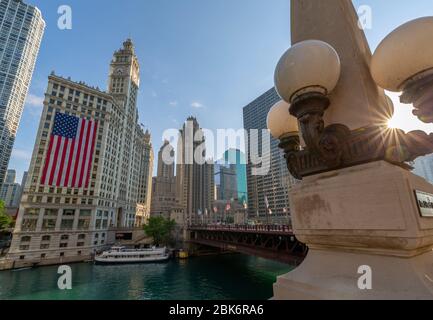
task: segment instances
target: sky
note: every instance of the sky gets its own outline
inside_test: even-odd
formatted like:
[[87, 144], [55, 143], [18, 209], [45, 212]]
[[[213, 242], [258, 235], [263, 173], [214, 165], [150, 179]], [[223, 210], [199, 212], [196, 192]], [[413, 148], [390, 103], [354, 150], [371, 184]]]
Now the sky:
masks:
[[[242, 111], [243, 107], [273, 86], [273, 76], [276, 64], [281, 56], [290, 46], [290, 0], [172, 0], [24, 0], [41, 10], [47, 25], [9, 167], [17, 170], [18, 180], [29, 166], [41, 114], [44, 94], [50, 72], [95, 86], [106, 90], [109, 66], [113, 52], [121, 47], [126, 38], [132, 38], [141, 67], [141, 84], [138, 102], [140, 120], [151, 132], [155, 155], [162, 144], [162, 133], [167, 129], [179, 129], [189, 115], [197, 117], [201, 127], [213, 130], [226, 128], [243, 129]], [[419, 0], [412, 2], [405, 0], [353, 0], [355, 7], [367, 5], [372, 8], [372, 28], [365, 31], [372, 51], [388, 33], [403, 23], [415, 18], [433, 14], [433, 0]], [[396, 112], [392, 125], [408, 131], [418, 129], [433, 132], [433, 125], [423, 125], [412, 116], [410, 106], [399, 105], [398, 95], [392, 94]], [[61, 5], [69, 5], [72, 10], [72, 30], [60, 30], [56, 24], [59, 18], [58, 9]]]

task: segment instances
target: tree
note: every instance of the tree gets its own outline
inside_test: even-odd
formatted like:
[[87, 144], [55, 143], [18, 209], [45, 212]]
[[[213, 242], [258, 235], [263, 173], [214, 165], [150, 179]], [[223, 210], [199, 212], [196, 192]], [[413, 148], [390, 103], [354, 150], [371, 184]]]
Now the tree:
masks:
[[146, 235], [152, 237], [155, 245], [158, 246], [161, 244], [167, 245], [170, 242], [172, 233], [175, 227], [175, 221], [170, 219], [166, 219], [163, 217], [150, 217], [146, 225], [143, 226]]
[[7, 229], [11, 227], [13, 223], [13, 219], [6, 213], [5, 206], [3, 201], [0, 201], [0, 231]]

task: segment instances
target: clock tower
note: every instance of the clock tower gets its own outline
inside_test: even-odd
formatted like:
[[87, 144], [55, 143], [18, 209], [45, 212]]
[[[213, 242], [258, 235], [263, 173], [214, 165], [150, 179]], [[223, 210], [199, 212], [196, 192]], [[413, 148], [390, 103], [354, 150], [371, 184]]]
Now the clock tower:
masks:
[[139, 74], [140, 69], [138, 60], [135, 54], [134, 46], [130, 38], [123, 43], [123, 48], [115, 52], [110, 67], [108, 92], [114, 96], [120, 105], [124, 106], [126, 112], [131, 113], [131, 112], [135, 113], [137, 95], [140, 81]]
[[137, 100], [140, 81], [139, 74], [140, 68], [132, 40], [128, 38], [123, 44], [122, 48], [114, 52], [110, 67], [108, 86], [108, 92], [114, 99], [121, 111], [120, 120], [121, 124], [119, 130], [113, 127], [114, 132], [120, 136], [123, 142], [118, 147], [118, 153], [121, 158], [119, 164], [120, 170], [117, 178], [120, 183], [118, 189], [118, 210], [125, 217], [120, 217], [121, 220], [125, 220], [130, 222], [135, 220], [136, 206], [138, 202], [139, 182], [140, 173], [136, 164], [140, 161], [140, 150], [143, 150], [134, 142], [141, 141], [140, 137], [144, 134], [138, 124], [138, 115]]

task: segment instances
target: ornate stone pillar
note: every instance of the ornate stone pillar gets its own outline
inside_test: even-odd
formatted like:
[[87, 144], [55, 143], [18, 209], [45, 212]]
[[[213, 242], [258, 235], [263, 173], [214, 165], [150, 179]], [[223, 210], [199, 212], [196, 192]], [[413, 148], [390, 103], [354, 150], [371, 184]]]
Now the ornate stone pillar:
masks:
[[[362, 160], [363, 151], [351, 158], [355, 153], [348, 147], [341, 164], [334, 167], [320, 162], [323, 157], [303, 157], [314, 161], [306, 162], [313, 170], [298, 170], [303, 180], [290, 191], [290, 200], [294, 231], [298, 239], [308, 245], [309, 252], [304, 262], [295, 270], [278, 278], [274, 288], [274, 299], [433, 299], [433, 217], [421, 212], [417, 196], [419, 191], [433, 196], [433, 186], [421, 178], [412, 174], [402, 162], [384, 161], [387, 157], [375, 157], [375, 150], [388, 150], [385, 141], [379, 139], [387, 112], [384, 92], [373, 81], [370, 70], [371, 53], [364, 34], [358, 26], [356, 12], [350, 0], [292, 0], [292, 39], [294, 43], [306, 40], [321, 40], [333, 46], [341, 61], [341, 76], [336, 88], [329, 96], [329, 106], [324, 116], [325, 125], [343, 124], [353, 132], [342, 132], [345, 137], [351, 137], [355, 143], [359, 132], [359, 146], [374, 146], [366, 142], [363, 132], [365, 127], [378, 126], [370, 135], [378, 141], [370, 156]], [[309, 142], [306, 151], [300, 151], [286, 143], [286, 155], [305, 153], [317, 154], [313, 147], [315, 141]], [[414, 145], [415, 139], [408, 142], [406, 146]], [[423, 153], [414, 152], [413, 159]], [[304, 127], [302, 131], [309, 131]]]

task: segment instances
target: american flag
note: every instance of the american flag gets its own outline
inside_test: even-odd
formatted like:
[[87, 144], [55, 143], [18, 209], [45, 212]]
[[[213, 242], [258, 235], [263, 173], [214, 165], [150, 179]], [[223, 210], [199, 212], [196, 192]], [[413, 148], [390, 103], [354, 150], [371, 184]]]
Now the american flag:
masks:
[[41, 179], [41, 184], [46, 185], [60, 187], [83, 188], [88, 188], [92, 164], [98, 125], [98, 121], [89, 120], [61, 113], [56, 113], [54, 123], [44, 167]]

